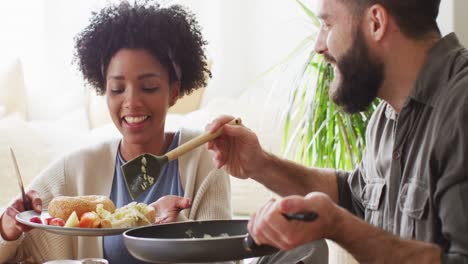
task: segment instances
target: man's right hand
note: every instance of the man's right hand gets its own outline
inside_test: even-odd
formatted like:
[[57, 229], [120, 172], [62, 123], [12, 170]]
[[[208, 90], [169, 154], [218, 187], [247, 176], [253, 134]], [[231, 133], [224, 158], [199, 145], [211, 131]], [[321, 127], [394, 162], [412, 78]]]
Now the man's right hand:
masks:
[[[325, 193], [313, 192], [306, 195], [305, 197], [296, 195], [290, 196], [278, 200], [271, 199], [252, 215], [248, 225], [248, 229], [253, 238], [258, 245], [267, 244], [283, 250], [289, 250], [307, 243], [324, 238], [331, 238], [336, 229], [336, 226], [339, 221], [339, 212], [342, 210]], [[308, 212], [315, 212], [319, 216], [313, 221], [287, 220], [283, 214], [289, 214], [306, 213]]]
[[[22, 198], [19, 198], [11, 205], [7, 208], [3, 214], [0, 219], [0, 232], [3, 239], [7, 241], [12, 241], [16, 240], [20, 237], [23, 232], [27, 232], [31, 230], [31, 228], [18, 222], [15, 216], [21, 212], [25, 211]], [[38, 196], [37, 192], [33, 191], [29, 191], [26, 195], [30, 203], [30, 207], [34, 209], [35, 212], [41, 213], [42, 209], [42, 201]]]
[[261, 147], [258, 139], [255, 133], [242, 125], [227, 125], [227, 123], [234, 119], [232, 116], [221, 116], [216, 119], [206, 126], [206, 130], [213, 133], [214, 132], [221, 127], [223, 127], [223, 134], [219, 137], [209, 142], [208, 143], [208, 149], [213, 153], [213, 161], [216, 167], [219, 168], [223, 167], [230, 175], [243, 179], [249, 178], [259, 173], [257, 170], [262, 167], [266, 160], [266, 154]]

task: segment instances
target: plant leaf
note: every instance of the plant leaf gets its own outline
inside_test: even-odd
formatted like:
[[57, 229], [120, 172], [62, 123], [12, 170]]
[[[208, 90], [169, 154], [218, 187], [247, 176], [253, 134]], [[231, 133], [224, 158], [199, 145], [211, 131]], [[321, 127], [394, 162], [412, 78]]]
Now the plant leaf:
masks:
[[317, 28], [320, 27], [320, 22], [314, 13], [305, 5], [299, 0], [297, 0], [295, 1], [299, 4], [306, 14], [310, 19], [311, 20], [313, 25], [317, 27]]

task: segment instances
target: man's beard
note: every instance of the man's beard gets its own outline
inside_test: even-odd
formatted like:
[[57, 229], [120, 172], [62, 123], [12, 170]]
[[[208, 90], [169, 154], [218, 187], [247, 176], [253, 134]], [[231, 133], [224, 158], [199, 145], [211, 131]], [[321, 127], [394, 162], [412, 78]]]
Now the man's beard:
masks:
[[383, 63], [371, 57], [364, 38], [362, 30], [357, 28], [355, 37], [351, 47], [340, 59], [336, 60], [327, 54], [324, 55], [328, 62], [336, 62], [336, 66], [340, 74], [340, 80], [333, 82], [330, 92], [330, 96], [333, 102], [342, 108], [346, 112], [351, 114], [366, 110], [377, 96], [378, 91], [383, 82], [384, 74], [384, 68]]

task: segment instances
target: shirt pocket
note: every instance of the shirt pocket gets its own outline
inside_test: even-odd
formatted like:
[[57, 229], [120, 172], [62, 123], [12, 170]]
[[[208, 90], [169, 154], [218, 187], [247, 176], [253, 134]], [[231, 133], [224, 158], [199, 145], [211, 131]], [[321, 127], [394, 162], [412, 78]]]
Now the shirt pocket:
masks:
[[402, 189], [398, 206], [402, 214], [401, 224], [400, 231], [400, 235], [404, 238], [416, 238], [415, 230], [415, 226], [425, 217], [425, 214], [429, 197], [429, 193], [427, 187], [421, 182], [416, 180], [412, 180], [414, 181], [404, 184]]
[[374, 178], [369, 180], [369, 181], [364, 188], [361, 194], [361, 198], [365, 209], [365, 220], [369, 223], [375, 226], [382, 227], [383, 223], [382, 215], [383, 217], [383, 210], [379, 207], [381, 207], [381, 203], [382, 197], [384, 193], [386, 184], [384, 179], [378, 178]]

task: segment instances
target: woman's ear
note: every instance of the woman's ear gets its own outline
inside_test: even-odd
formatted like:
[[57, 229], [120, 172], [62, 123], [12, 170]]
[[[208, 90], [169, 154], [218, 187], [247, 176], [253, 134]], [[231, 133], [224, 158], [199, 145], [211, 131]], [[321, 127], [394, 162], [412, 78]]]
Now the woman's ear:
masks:
[[169, 106], [170, 107], [171, 107], [176, 103], [179, 98], [180, 92], [180, 81], [174, 81], [171, 85], [170, 91]]

